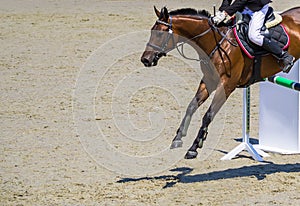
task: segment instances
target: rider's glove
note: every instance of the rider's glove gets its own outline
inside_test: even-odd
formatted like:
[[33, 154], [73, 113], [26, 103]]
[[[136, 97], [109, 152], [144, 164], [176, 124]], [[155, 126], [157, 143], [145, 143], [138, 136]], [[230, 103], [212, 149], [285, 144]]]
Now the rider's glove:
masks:
[[218, 25], [225, 20], [227, 15], [225, 11], [218, 11], [214, 17], [212, 19], [214, 23], [214, 24]]

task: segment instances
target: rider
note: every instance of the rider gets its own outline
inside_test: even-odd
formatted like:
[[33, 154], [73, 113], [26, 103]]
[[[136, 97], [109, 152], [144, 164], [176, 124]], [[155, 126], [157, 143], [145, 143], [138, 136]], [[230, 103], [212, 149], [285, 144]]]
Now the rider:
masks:
[[293, 65], [293, 62], [295, 58], [286, 51], [283, 51], [277, 43], [270, 39], [264, 36], [260, 33], [263, 26], [265, 17], [267, 13], [271, 0], [235, 0], [232, 4], [232, 0], [223, 0], [222, 4], [213, 20], [216, 25], [217, 25], [224, 21], [226, 17], [234, 15], [237, 11], [241, 11], [243, 13], [248, 14], [252, 17], [249, 23], [249, 28], [248, 35], [250, 40], [257, 45], [262, 46], [266, 50], [274, 55], [278, 59], [283, 61], [284, 66], [282, 71], [288, 73]]

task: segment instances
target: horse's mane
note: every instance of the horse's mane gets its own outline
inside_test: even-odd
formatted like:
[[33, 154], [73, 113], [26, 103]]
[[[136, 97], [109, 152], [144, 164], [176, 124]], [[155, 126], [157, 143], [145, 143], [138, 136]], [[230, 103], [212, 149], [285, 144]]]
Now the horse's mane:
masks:
[[170, 15], [186, 15], [199, 16], [203, 16], [209, 18], [211, 17], [211, 14], [206, 10], [198, 10], [191, 8], [184, 8], [175, 10], [169, 12]]

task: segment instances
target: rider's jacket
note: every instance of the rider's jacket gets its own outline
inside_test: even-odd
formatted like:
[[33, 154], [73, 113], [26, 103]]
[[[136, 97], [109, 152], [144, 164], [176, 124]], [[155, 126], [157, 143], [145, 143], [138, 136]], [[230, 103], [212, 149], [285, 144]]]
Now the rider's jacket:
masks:
[[273, 1], [269, 0], [235, 0], [234, 2], [231, 0], [223, 0], [221, 7], [218, 9], [221, 11], [225, 10], [230, 16], [231, 16], [237, 12], [238, 11], [242, 12], [244, 8], [247, 7], [251, 10], [255, 12], [255, 11], [259, 11], [265, 5]]

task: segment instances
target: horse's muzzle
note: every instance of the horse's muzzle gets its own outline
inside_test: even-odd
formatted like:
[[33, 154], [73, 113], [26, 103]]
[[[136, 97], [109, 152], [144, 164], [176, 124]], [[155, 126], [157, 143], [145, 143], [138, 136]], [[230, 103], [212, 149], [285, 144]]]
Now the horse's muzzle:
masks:
[[145, 51], [141, 58], [141, 62], [145, 65], [144, 66], [148, 67], [155, 66], [157, 65], [158, 61], [162, 56], [166, 56], [166, 54], [164, 53], [152, 53], [152, 55], [147, 55]]
[[154, 64], [153, 66], [153, 61], [151, 61], [147, 58], [145, 57], [141, 57], [141, 62], [145, 65], [143, 66], [148, 67], [155, 66]]

